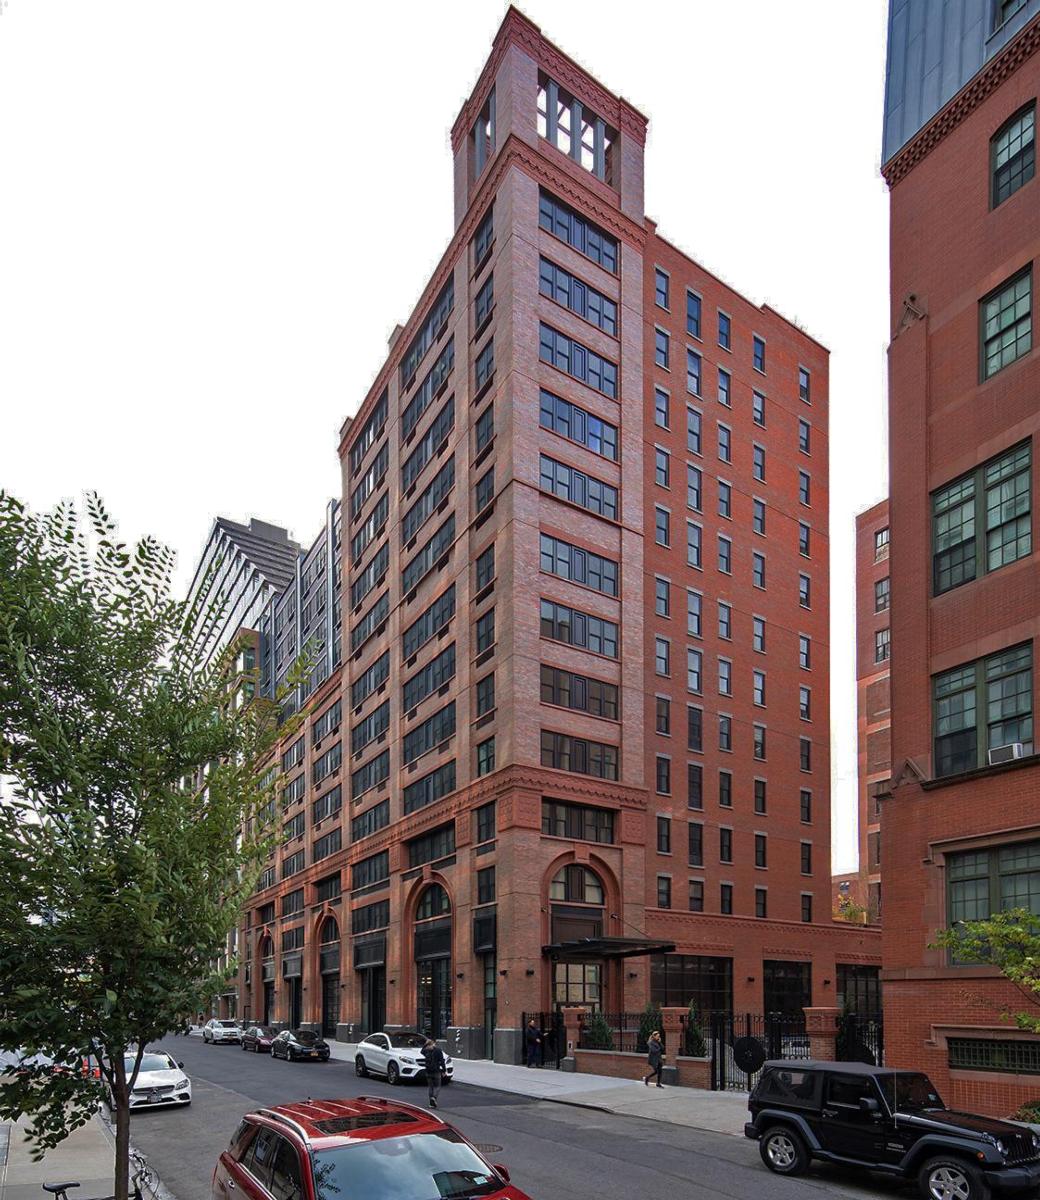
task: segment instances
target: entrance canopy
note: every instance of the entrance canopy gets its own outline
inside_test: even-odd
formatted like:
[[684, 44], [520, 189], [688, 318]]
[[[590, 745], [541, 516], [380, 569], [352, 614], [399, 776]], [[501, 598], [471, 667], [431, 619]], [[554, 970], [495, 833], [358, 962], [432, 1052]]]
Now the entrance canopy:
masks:
[[575, 939], [543, 946], [543, 954], [556, 962], [620, 959], [662, 953], [673, 953], [676, 948], [676, 944], [645, 937], [598, 936]]

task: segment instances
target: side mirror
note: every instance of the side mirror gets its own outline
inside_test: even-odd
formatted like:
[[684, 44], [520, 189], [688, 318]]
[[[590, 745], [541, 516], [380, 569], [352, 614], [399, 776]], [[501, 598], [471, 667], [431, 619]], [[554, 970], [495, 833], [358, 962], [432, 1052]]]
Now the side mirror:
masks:
[[510, 1174], [508, 1168], [501, 1164], [493, 1164], [495, 1170], [507, 1184], [510, 1183]]
[[181, 1069], [184, 1069], [184, 1065], [183, 1061], [178, 1061], [177, 1063], [177, 1067]]
[[880, 1112], [880, 1107], [877, 1100], [869, 1097], [860, 1098], [859, 1104], [859, 1108], [862, 1113], [869, 1114], [876, 1114]]

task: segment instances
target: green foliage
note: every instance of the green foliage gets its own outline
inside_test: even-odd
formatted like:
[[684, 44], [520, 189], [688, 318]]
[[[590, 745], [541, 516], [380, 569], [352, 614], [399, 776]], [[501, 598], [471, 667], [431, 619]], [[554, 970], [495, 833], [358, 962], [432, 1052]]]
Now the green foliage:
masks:
[[840, 895], [833, 915], [837, 919], [856, 924], [866, 924], [868, 914], [866, 908], [855, 901], [848, 895]]
[[708, 1051], [700, 1021], [699, 1011], [696, 1002], [691, 999], [688, 1008], [683, 1051], [684, 1055], [695, 1057], [707, 1057]]
[[[14, 798], [0, 806], [0, 1024], [0, 1048], [47, 1053], [63, 1059], [91, 1052], [101, 1055], [103, 1081], [37, 1071], [0, 1077], [0, 1119], [27, 1115], [36, 1157], [90, 1117], [102, 1092], [112, 1097], [117, 1129], [117, 1197], [125, 1198], [128, 1098], [146, 1044], [187, 1026], [187, 1016], [202, 1007], [233, 967], [215, 968], [274, 841], [273, 782], [263, 791], [256, 768], [273, 746], [278, 732], [272, 703], [235, 704], [223, 666], [202, 670], [193, 659], [186, 630], [199, 615], [170, 597], [173, 553], [150, 539], [127, 547], [97, 497], [88, 497], [84, 522], [69, 503], [40, 516], [0, 491], [0, 773], [14, 780]], [[132, 1071], [123, 1069], [125, 1048], [138, 1047]]]
[[[1040, 1007], [1040, 917], [1026, 909], [1018, 908], [992, 914], [987, 920], [956, 923], [952, 928], [939, 931], [936, 936], [935, 946], [948, 951], [960, 963], [987, 962], [997, 966], [1003, 975], [1017, 986], [1031, 1005]], [[1020, 1029], [1040, 1034], [1040, 1015], [1033, 1012], [1022, 1011], [1004, 1014], [1014, 1020]]]
[[1011, 1117], [1012, 1120], [1033, 1124], [1040, 1124], [1040, 1099], [1036, 1099], [1021, 1106]]
[[660, 1004], [648, 1003], [641, 1016], [636, 1046], [636, 1053], [647, 1053], [650, 1034], [655, 1031], [663, 1033], [662, 1014]]
[[603, 1014], [597, 1011], [587, 1016], [583, 1026], [583, 1048], [599, 1050], [613, 1050], [613, 1033]]

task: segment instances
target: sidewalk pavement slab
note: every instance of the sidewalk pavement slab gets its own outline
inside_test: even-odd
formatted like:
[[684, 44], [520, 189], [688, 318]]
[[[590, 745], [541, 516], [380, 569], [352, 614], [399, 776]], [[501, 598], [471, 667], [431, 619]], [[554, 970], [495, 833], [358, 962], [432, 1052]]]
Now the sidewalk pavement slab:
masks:
[[[454, 1077], [458, 1082], [548, 1101], [671, 1123], [682, 1126], [741, 1136], [748, 1116], [746, 1093], [716, 1092], [677, 1086], [661, 1088], [645, 1087], [638, 1081], [622, 1080], [616, 1077], [562, 1071], [551, 1068], [531, 1068], [456, 1057]], [[329, 1040], [331, 1056], [339, 1060], [353, 1062], [357, 1045]]]
[[6, 1166], [0, 1166], [0, 1200], [49, 1200], [42, 1190], [42, 1183], [79, 1181], [82, 1186], [71, 1195], [85, 1197], [112, 1196], [114, 1181], [114, 1148], [99, 1118], [95, 1117], [74, 1131], [56, 1147], [47, 1151], [42, 1161], [36, 1162], [30, 1156], [30, 1144], [26, 1136], [26, 1120], [0, 1127], [9, 1133], [9, 1143]]

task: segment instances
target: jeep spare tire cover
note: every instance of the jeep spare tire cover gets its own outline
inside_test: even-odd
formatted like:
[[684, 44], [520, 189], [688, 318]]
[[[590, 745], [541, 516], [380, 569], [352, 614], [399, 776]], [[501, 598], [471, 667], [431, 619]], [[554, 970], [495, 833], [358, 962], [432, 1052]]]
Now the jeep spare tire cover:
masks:
[[735, 1040], [733, 1044], [733, 1053], [735, 1062], [739, 1069], [747, 1073], [753, 1073], [759, 1070], [766, 1060], [766, 1051], [761, 1041], [753, 1037], [745, 1036]]

